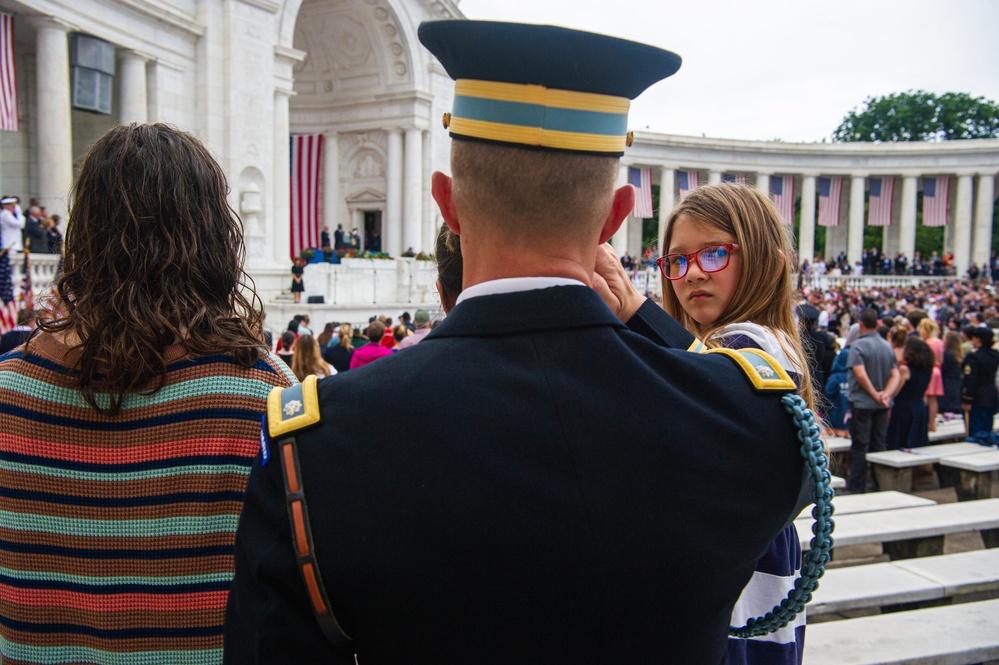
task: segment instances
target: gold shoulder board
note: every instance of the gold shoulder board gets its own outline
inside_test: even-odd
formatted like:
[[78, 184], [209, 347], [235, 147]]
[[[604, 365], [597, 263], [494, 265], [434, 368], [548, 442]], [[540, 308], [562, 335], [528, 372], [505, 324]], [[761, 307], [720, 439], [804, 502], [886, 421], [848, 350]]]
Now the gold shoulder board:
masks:
[[772, 356], [761, 350], [750, 348], [738, 349], [714, 348], [706, 351], [706, 353], [715, 353], [724, 355], [734, 360], [745, 373], [754, 387], [758, 391], [776, 391], [785, 392], [797, 390], [797, 386], [787, 373]]
[[285, 388], [274, 387], [269, 394], [267, 401], [267, 420], [269, 437], [274, 438], [306, 429], [321, 421], [317, 387], [318, 378], [314, 375], [310, 375], [300, 384]]

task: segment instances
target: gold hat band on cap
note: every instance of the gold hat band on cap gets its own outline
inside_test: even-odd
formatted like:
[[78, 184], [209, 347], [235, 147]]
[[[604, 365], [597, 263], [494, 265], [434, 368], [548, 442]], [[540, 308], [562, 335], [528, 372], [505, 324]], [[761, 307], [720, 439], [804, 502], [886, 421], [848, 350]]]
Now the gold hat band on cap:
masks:
[[626, 147], [626, 136], [610, 136], [569, 132], [480, 121], [452, 117], [449, 126], [450, 132], [457, 135], [506, 143], [545, 147], [553, 149], [603, 153], [623, 153]]
[[469, 79], [462, 79], [455, 82], [455, 95], [501, 101], [525, 103], [557, 108], [617, 114], [628, 114], [631, 102], [627, 98], [599, 94], [560, 90], [537, 85], [529, 85]]
[[553, 89], [542, 86], [464, 79], [456, 81], [454, 108], [445, 122], [453, 136], [561, 150], [621, 155], [626, 147], [627, 121], [630, 100], [622, 97]]

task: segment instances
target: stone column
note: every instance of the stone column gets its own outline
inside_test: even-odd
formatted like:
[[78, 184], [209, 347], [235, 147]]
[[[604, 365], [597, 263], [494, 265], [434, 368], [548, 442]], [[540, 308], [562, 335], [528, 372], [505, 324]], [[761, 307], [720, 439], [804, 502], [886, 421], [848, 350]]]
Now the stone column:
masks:
[[979, 174], [977, 190], [977, 198], [972, 257], [972, 261], [980, 266], [983, 263], [988, 264], [990, 259], [990, 252], [992, 241], [994, 202], [995, 198], [995, 174], [991, 173]]
[[905, 175], [902, 179], [902, 189], [899, 222], [899, 238], [898, 251], [904, 253], [911, 267], [916, 245], [917, 185], [917, 175]]
[[769, 196], [770, 194], [770, 174], [766, 173], [758, 173], [756, 177], [756, 186], [759, 191], [763, 192], [764, 195]]
[[385, 251], [393, 256], [400, 256], [405, 249], [403, 245], [402, 210], [403, 198], [403, 141], [401, 129], [392, 128], [387, 131], [387, 160], [386, 179], [387, 183], [386, 202], [386, 227], [383, 233]]
[[291, 258], [290, 199], [290, 140], [289, 97], [293, 94], [290, 90], [276, 89], [274, 96], [274, 165], [273, 198], [274, 202], [271, 234], [274, 260], [281, 265], [287, 264]]
[[53, 18], [39, 17], [31, 21], [36, 29], [36, 96], [34, 129], [36, 133], [35, 144], [37, 148], [38, 172], [38, 196], [42, 204], [48, 207], [50, 213], [57, 213], [66, 218], [67, 202], [73, 176], [71, 93], [68, 40], [69, 26]]
[[960, 277], [966, 274], [970, 264], [971, 252], [973, 174], [957, 174], [957, 189], [953, 230], [953, 242], [954, 262], [956, 269], [956, 276]]
[[340, 173], [339, 168], [340, 154], [338, 136], [334, 131], [324, 132], [323, 151], [323, 202], [324, 216], [321, 224], [329, 227], [329, 232], [331, 247], [334, 242], [334, 234], [337, 224], [342, 222], [341, 214], [342, 202], [340, 194]]
[[852, 175], [851, 180], [847, 249], [848, 259], [852, 265], [857, 261], [862, 259], [863, 249], [866, 175]]
[[718, 184], [722, 182], [722, 172], [714, 170], [709, 170], [708, 177], [708, 184]]
[[662, 168], [660, 171], [660, 190], [657, 245], [659, 254], [662, 255], [663, 251], [662, 243], [664, 239], [666, 223], [672, 210], [676, 203], [675, 170], [670, 168]]
[[[628, 249], [629, 225], [631, 214], [629, 214], [624, 220], [618, 230], [612, 237], [611, 242], [615, 250], [619, 257], [623, 256]], [[617, 187], [621, 187], [628, 183], [628, 165], [620, 164], [619, 175], [617, 182]]]
[[123, 124], [148, 122], [148, 118], [146, 57], [132, 50], [124, 49], [118, 49], [119, 63], [118, 77], [119, 81], [119, 122]]
[[802, 175], [802, 185], [800, 223], [798, 245], [798, 262], [799, 268], [803, 261], [808, 260], [810, 264], [815, 254], [816, 197], [816, 175]]
[[415, 252], [423, 252], [422, 241], [422, 185], [423, 133], [421, 129], [415, 128], [408, 128], [405, 133], [404, 167], [403, 226], [403, 248], [412, 247]]

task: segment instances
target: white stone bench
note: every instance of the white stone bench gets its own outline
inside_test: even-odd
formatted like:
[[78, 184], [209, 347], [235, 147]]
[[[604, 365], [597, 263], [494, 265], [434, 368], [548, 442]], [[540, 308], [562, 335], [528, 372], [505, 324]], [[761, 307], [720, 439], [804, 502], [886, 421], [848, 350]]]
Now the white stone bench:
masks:
[[846, 454], [849, 453], [851, 446], [851, 440], [847, 437], [828, 436], [824, 440], [825, 445], [830, 462], [830, 469], [838, 473], [846, 469]]
[[999, 548], [974, 551], [827, 570], [821, 579], [808, 608], [809, 615], [873, 607], [898, 609], [916, 603], [928, 603], [943, 604], [962, 594], [999, 590]]
[[[941, 444], [910, 449], [873, 452], [868, 453], [866, 457], [872, 467], [879, 489], [910, 492], [912, 483], [912, 468], [926, 464], [934, 464], [945, 458], [979, 453], [986, 449], [981, 445], [970, 442], [958, 442], [960, 443]], [[954, 483], [945, 482], [944, 474], [941, 474], [941, 486], [948, 486]]]
[[959, 474], [955, 486], [959, 500], [973, 500], [990, 498], [992, 493], [992, 476], [994, 471], [999, 470], [999, 450], [982, 447], [982, 451], [972, 454], [944, 458], [940, 462], [941, 466], [957, 470]]
[[[935, 505], [937, 501], [896, 491], [880, 491], [871, 493], [836, 496], [833, 501], [834, 511], [834, 519], [844, 515], [860, 513]], [[802, 510], [795, 522], [812, 521], [811, 512], [813, 507], [811, 505]]]
[[[891, 560], [905, 559], [943, 554], [944, 535], [976, 531], [983, 532], [983, 539], [989, 547], [990, 540], [986, 540], [986, 531], [999, 529], [999, 498], [983, 500], [843, 515], [837, 518], [834, 513], [835, 527], [832, 535], [837, 547], [880, 543]], [[812, 535], [809, 530], [799, 531], [799, 539], [803, 550], [807, 549]]]
[[962, 419], [956, 419], [937, 425], [936, 431], [928, 432], [928, 436], [929, 440], [935, 442], [960, 441], [966, 438], [967, 434], [965, 424]]
[[984, 601], [900, 612], [810, 625], [807, 629], [803, 662], [809, 665], [968, 665], [999, 658], [999, 600]]

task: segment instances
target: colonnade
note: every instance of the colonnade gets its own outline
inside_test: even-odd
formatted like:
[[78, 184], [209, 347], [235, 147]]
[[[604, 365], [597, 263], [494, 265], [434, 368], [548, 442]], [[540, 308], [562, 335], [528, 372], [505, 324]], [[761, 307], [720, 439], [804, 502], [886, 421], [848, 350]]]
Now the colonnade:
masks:
[[[39, 16], [29, 19], [36, 31], [35, 50], [36, 103], [33, 127], [38, 163], [37, 197], [51, 212], [66, 215], [67, 197], [72, 182], [74, 161], [71, 107], [71, 80], [69, 62], [69, 39], [74, 27], [54, 17]], [[121, 123], [148, 122], [147, 65], [149, 58], [133, 50], [117, 49], [118, 73], [115, 82], [120, 100], [118, 118]]]
[[[916, 249], [917, 203], [921, 173], [905, 172], [893, 175], [865, 173], [833, 173], [828, 175], [843, 177], [840, 226], [846, 225], [845, 240], [842, 231], [830, 232], [825, 248], [815, 248], [815, 234], [817, 206], [816, 186], [818, 177], [829, 177], [824, 172], [795, 172], [795, 196], [800, 192], [801, 199], [798, 253], [801, 260], [810, 259], [817, 254], [835, 255], [844, 250], [851, 264], [861, 259], [864, 250], [865, 194], [868, 177], [893, 177], [901, 181], [901, 194], [893, 208], [891, 226], [885, 228], [882, 250], [887, 253], [903, 252], [911, 261]], [[985, 170], [958, 170], [949, 174], [928, 172], [926, 176], [947, 177], [956, 182], [948, 211], [947, 242], [959, 274], [966, 272], [971, 263], [980, 264], [989, 262], [992, 239], [996, 168], [991, 165]], [[653, 178], [661, 188], [658, 216], [660, 243], [663, 235], [665, 221], [677, 200], [676, 171], [697, 170], [679, 167], [652, 167]], [[619, 252], [640, 252], [642, 248], [634, 245], [636, 233], [628, 230], [627, 225], [614, 237]], [[758, 172], [747, 174], [756, 187], [769, 195], [771, 177], [779, 174], [774, 172]], [[726, 169], [707, 169], [708, 184], [721, 183]], [[623, 164], [621, 182], [626, 182], [628, 167], [642, 167], [641, 163]], [[785, 170], [778, 175], [793, 175]], [[642, 222], [631, 218], [632, 224]]]

